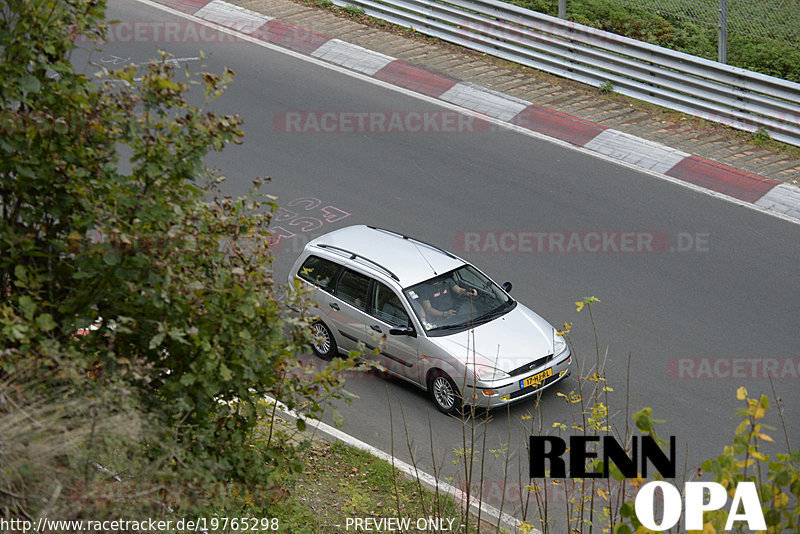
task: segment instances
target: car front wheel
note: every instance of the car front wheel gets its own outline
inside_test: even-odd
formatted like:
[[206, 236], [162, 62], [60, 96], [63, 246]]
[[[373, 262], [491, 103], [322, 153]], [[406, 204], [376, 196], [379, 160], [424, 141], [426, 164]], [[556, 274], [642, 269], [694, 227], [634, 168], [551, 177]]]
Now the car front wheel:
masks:
[[446, 414], [456, 415], [460, 412], [461, 406], [461, 396], [455, 383], [444, 371], [436, 370], [431, 375], [428, 385], [428, 389], [432, 399], [438, 410]]

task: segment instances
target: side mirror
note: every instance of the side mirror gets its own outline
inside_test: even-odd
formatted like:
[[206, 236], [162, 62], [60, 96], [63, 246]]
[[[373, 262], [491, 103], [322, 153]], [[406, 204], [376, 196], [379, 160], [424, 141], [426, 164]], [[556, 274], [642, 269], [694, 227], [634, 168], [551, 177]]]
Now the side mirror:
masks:
[[510, 293], [512, 288], [512, 284], [509, 282], [504, 282], [501, 287], [506, 293]]
[[409, 326], [398, 326], [390, 329], [389, 332], [391, 335], [400, 336], [407, 336], [416, 337], [416, 333], [413, 327]]

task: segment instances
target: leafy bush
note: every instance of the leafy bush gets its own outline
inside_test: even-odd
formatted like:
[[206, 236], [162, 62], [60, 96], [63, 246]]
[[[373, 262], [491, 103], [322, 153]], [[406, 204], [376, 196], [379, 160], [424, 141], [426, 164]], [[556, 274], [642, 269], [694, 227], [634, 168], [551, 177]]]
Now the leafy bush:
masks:
[[[283, 443], [278, 435], [255, 440], [255, 427], [266, 412], [262, 399], [266, 393], [307, 414], [320, 411], [319, 398], [335, 396], [342, 382], [336, 371], [353, 363], [345, 360], [320, 372], [301, 366], [294, 357], [311, 338], [304, 312], [295, 317], [287, 305], [303, 310], [302, 295], [284, 303], [271, 271], [268, 224], [276, 204], [258, 189], [266, 180], [258, 178], [245, 198], [223, 197], [216, 187], [222, 179], [203, 165], [204, 155], [239, 139], [241, 120], [235, 116], [218, 116], [206, 109], [234, 77], [232, 70], [181, 81], [165, 53], [140, 70], [131, 65], [94, 81], [74, 71], [68, 56], [79, 40], [102, 40], [105, 2], [93, 0], [65, 0], [58, 2], [9, 2], [0, 24], [0, 256], [0, 373], [20, 392], [19, 407], [38, 399], [85, 398], [93, 408], [45, 420], [82, 429], [110, 399], [125, 398], [130, 414], [146, 414], [151, 433], [133, 438], [124, 456], [147, 477], [149, 471], [190, 484], [229, 482], [260, 486], [265, 492], [280, 486], [282, 474], [303, 467], [296, 454], [303, 444]], [[41, 487], [22, 477], [14, 492], [35, 509], [48, 501], [39, 495], [24, 496], [26, 488]], [[108, 447], [91, 451], [92, 439], [77, 447], [88, 458], [120, 458]], [[191, 106], [186, 99], [190, 82], [206, 96], [203, 108]], [[17, 473], [43, 473], [48, 469], [33, 463]], [[68, 450], [65, 465], [75, 461]]]

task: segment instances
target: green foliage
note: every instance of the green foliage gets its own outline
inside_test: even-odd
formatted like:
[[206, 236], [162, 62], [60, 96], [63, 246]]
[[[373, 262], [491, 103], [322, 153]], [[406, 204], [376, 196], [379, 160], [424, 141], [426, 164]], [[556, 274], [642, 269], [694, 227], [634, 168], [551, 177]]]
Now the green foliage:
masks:
[[[773, 438], [766, 432], [772, 428], [762, 423], [770, 404], [764, 394], [758, 399], [748, 398], [744, 387], [737, 390], [737, 398], [746, 404], [738, 413], [741, 421], [736, 430], [733, 445], [725, 447], [721, 455], [702, 464], [702, 468], [724, 487], [729, 496], [733, 496], [737, 483], [744, 481], [755, 482], [769, 533], [800, 532], [800, 450], [790, 450], [788, 433], [786, 437], [786, 453], [776, 453], [772, 459], [762, 448], [764, 442], [773, 443]], [[525, 488], [526, 496], [533, 500], [538, 510], [543, 532], [551, 532], [548, 500], [562, 495], [565, 503], [564, 517], [569, 531], [586, 531], [584, 525], [617, 534], [628, 534], [649, 532], [636, 517], [634, 501], [636, 492], [645, 482], [640, 473], [636, 478], [627, 479], [616, 465], [610, 463], [607, 467], [599, 457], [591, 462], [589, 471], [600, 472], [608, 467], [610, 479], [555, 479], [531, 481]], [[614, 435], [620, 442], [627, 443], [630, 437], [626, 424], [624, 434], [618, 435], [620, 428], [610, 423], [609, 412], [616, 411], [605, 394], [614, 390], [607, 384], [599, 353], [599, 344], [596, 339], [597, 360], [593, 372], [578, 377], [578, 389], [567, 393], [555, 392], [572, 411], [572, 421], [555, 421], [548, 430], [541, 425], [542, 416], [535, 418], [525, 414], [521, 420], [539, 420], [539, 428], [532, 423], [529, 434], [540, 435], [550, 432], [573, 434], [577, 432], [587, 436]], [[652, 409], [645, 407], [631, 415], [638, 433], [649, 436], [663, 446], [668, 443], [658, 435], [657, 427], [666, 421], [654, 418]], [[722, 532], [728, 518], [728, 508], [706, 513], [705, 533]], [[597, 333], [592, 311], [600, 300], [595, 297], [586, 297], [575, 302], [577, 313], [585, 309], [589, 312], [596, 337]], [[569, 337], [573, 324], [564, 323], [564, 329], [559, 331], [573, 346], [573, 358], [579, 358]], [[661, 480], [662, 476], [656, 472], [652, 479]]]
[[[739, 410], [737, 414], [742, 420], [736, 429], [733, 444], [725, 447], [723, 453], [716, 458], [704, 462], [701, 468], [714, 475], [714, 481], [723, 485], [730, 495], [741, 481], [752, 481], [756, 483], [769, 533], [796, 531], [800, 528], [800, 449], [782, 454], [776, 454], [774, 461], [760, 449], [762, 443], [775, 441], [764, 431], [775, 429], [761, 422], [769, 408], [769, 400], [765, 394], [756, 399], [748, 397], [746, 388], [742, 387], [737, 391], [737, 399], [745, 402], [745, 407]], [[718, 530], [724, 527], [728, 512], [717, 511], [709, 513], [706, 517]]]
[[[657, 9], [657, 4], [648, 10], [645, 3], [639, 6], [617, 0], [568, 0], [567, 5], [567, 19], [582, 24], [628, 37], [712, 60], [717, 60], [717, 31], [715, 27], [699, 25], [686, 17], [677, 16]], [[800, 48], [756, 37], [741, 32], [729, 31], [728, 64], [796, 82], [800, 81]], [[509, 3], [553, 16], [558, 16], [558, 2], [554, 0], [509, 0]], [[773, 12], [764, 15], [779, 16]]]
[[[354, 366], [348, 359], [319, 372], [298, 364], [294, 355], [305, 347], [310, 335], [304, 313], [290, 315], [286, 303], [302, 310], [301, 295], [279, 303], [280, 289], [272, 277], [267, 225], [276, 204], [258, 189], [266, 181], [258, 178], [245, 198], [221, 197], [216, 185], [223, 180], [204, 166], [203, 156], [239, 140], [241, 120], [235, 116], [219, 116], [206, 109], [234, 77], [232, 70], [181, 81], [166, 53], [139, 71], [130, 66], [93, 80], [73, 71], [68, 54], [83, 39], [100, 41], [105, 4], [94, 0], [26, 1], [8, 1], [0, 28], [0, 271], [0, 373], [19, 385], [37, 379], [38, 388], [62, 388], [66, 395], [101, 395], [116, 387], [161, 430], [160, 438], [137, 441], [146, 457], [186, 482], [236, 482], [277, 488], [284, 473], [302, 468], [296, 454], [304, 445], [283, 443], [279, 435], [253, 442], [254, 429], [268, 409], [260, 400], [267, 394], [311, 416], [320, 411], [319, 398], [335, 397], [343, 382], [336, 370]], [[191, 106], [186, 98], [190, 83], [206, 96], [203, 108]]]
[[[525, 488], [538, 508], [543, 532], [552, 532], [549, 500], [555, 497], [564, 501], [565, 505], [564, 513], [567, 524], [566, 531], [579, 532], [587, 525], [599, 531], [607, 532], [613, 529], [618, 519], [617, 507], [622, 501], [628, 488], [618, 468], [612, 464], [609, 468], [611, 479], [585, 478], [552, 479], [531, 485]], [[585, 370], [581, 366], [577, 380], [578, 388], [567, 393], [556, 392], [556, 396], [562, 398], [571, 413], [572, 421], [554, 421], [549, 430], [558, 434], [591, 436], [614, 435], [618, 431], [611, 424], [609, 411], [611, 407], [609, 393], [613, 392], [613, 387], [608, 385], [604, 366], [605, 359], [601, 360], [600, 347], [593, 310], [602, 301], [591, 295], [575, 302], [577, 312], [588, 311], [595, 340], [595, 361], [593, 370]], [[557, 331], [572, 348], [572, 356], [577, 365], [579, 357], [570, 338], [573, 323], [564, 322], [564, 328]], [[606, 467], [600, 458], [591, 461], [587, 468], [589, 472], [603, 472]], [[537, 429], [531, 428], [531, 434], [543, 433], [544, 428]], [[627, 442], [629, 436], [619, 436], [621, 441]], [[531, 416], [523, 416], [523, 420], [531, 419]], [[533, 526], [526, 524], [528, 531]]]
[[800, 83], [800, 45], [794, 47], [784, 44], [737, 34], [729, 35], [728, 54], [728, 62], [732, 65]]
[[769, 133], [764, 127], [759, 127], [753, 135], [753, 139], [756, 145], [762, 145], [767, 142], [772, 138]]
[[[722, 485], [729, 495], [733, 495], [739, 482], [755, 482], [767, 526], [767, 533], [797, 532], [800, 527], [800, 450], [776, 454], [774, 460], [762, 450], [762, 444], [766, 442], [773, 443], [773, 439], [766, 431], [775, 429], [762, 422], [769, 408], [769, 399], [765, 394], [756, 399], [748, 397], [747, 390], [742, 386], [737, 392], [737, 399], [744, 402], [745, 406], [736, 413], [742, 419], [736, 429], [732, 445], [726, 446], [720, 456], [704, 461], [701, 469], [713, 475], [714, 481]], [[620, 534], [637, 531], [642, 527], [635, 515], [633, 502], [625, 502], [620, 509], [623, 522], [616, 525], [614, 532]], [[704, 512], [704, 532], [723, 532], [728, 516], [728, 509]], [[643, 410], [634, 416], [637, 426], [643, 431], [655, 436], [653, 424], [663, 422], [650, 419], [651, 413]]]
[[355, 5], [349, 4], [340, 9], [351, 16], [357, 17], [361, 16], [365, 14], [364, 8]]
[[608, 80], [604, 82], [598, 87], [598, 88], [601, 93], [609, 94], [614, 92], [614, 88], [613, 84], [609, 81]]

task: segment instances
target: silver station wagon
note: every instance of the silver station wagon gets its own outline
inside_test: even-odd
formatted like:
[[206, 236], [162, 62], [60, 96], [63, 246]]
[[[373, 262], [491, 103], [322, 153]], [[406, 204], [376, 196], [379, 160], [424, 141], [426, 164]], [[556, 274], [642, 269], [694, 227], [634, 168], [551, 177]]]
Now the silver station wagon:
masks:
[[567, 343], [548, 322], [510, 296], [511, 284], [498, 285], [475, 267], [451, 253], [419, 240], [382, 229], [360, 225], [337, 230], [310, 241], [295, 262], [289, 274], [290, 288], [298, 280], [307, 285], [316, 304], [313, 351], [325, 359], [356, 349], [360, 344], [379, 353], [368, 355], [389, 373], [410, 382], [427, 391], [438, 409], [445, 413], [458, 413], [465, 404], [491, 408], [522, 400], [568, 376], [572, 359]]

